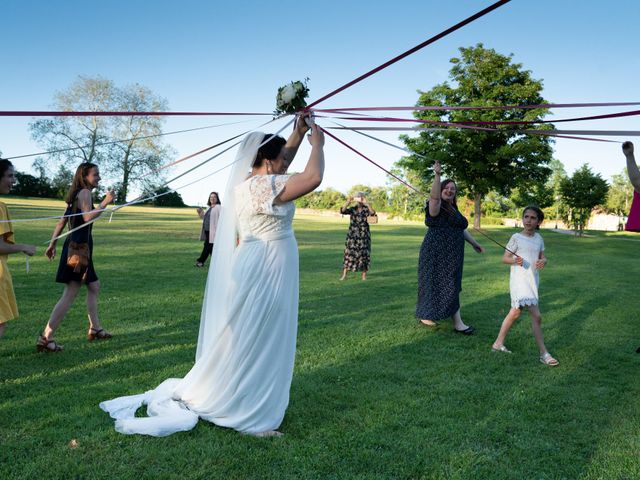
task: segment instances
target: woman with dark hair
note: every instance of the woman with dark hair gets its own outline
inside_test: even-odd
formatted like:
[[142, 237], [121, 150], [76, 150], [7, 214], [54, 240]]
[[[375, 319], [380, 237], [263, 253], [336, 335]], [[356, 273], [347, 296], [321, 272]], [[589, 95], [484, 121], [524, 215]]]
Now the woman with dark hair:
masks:
[[441, 167], [439, 162], [434, 162], [434, 179], [429, 199], [425, 209], [426, 213], [425, 222], [428, 228], [420, 250], [418, 269], [418, 298], [416, 310], [416, 316], [420, 324], [429, 327], [437, 327], [436, 321], [451, 317], [453, 321], [454, 331], [461, 334], [470, 335], [475, 331], [474, 327], [466, 325], [461, 319], [459, 295], [461, 290], [465, 240], [471, 244], [477, 253], [484, 253], [484, 248], [467, 232], [468, 222], [458, 209], [456, 200], [457, 188], [453, 180], [440, 181]]
[[[15, 243], [14, 235], [9, 213], [6, 205], [0, 201], [0, 338], [2, 338], [6, 329], [7, 322], [14, 319], [18, 316], [18, 310], [11, 275], [8, 268], [7, 261], [8, 254], [19, 253], [23, 253], [29, 256], [34, 255], [36, 247], [32, 245], [20, 244]], [[9, 193], [16, 181], [13, 164], [8, 160], [0, 159], [0, 194], [5, 195]]]
[[[302, 173], [289, 176], [286, 172], [308, 128], [305, 122], [300, 120], [288, 140], [257, 132], [250, 133], [241, 144], [228, 181], [205, 291], [195, 364], [183, 379], [168, 379], [155, 389], [142, 394], [119, 398], [99, 404], [116, 420], [116, 429], [121, 433], [161, 436], [193, 428], [200, 417], [217, 425], [255, 436], [279, 436], [277, 429], [282, 422], [288, 403], [294, 363], [298, 313], [299, 269], [297, 245], [292, 227], [295, 209], [294, 200], [312, 191], [321, 183], [324, 170], [324, 138], [320, 129], [313, 127], [309, 140], [312, 146], [309, 159]], [[140, 404], [147, 404], [148, 418], [136, 418], [135, 413]]]
[[215, 234], [220, 213], [221, 207], [220, 208], [221, 203], [217, 192], [211, 192], [207, 204], [209, 208], [205, 211], [201, 208], [197, 208], [197, 213], [203, 220], [200, 237], [200, 240], [204, 242], [202, 253], [196, 261], [195, 266], [198, 267], [203, 267], [207, 259], [212, 251], [215, 238]]
[[[373, 208], [368, 205], [364, 192], [357, 192], [356, 197], [349, 197], [346, 203], [340, 210], [341, 214], [350, 216], [350, 223], [346, 239], [343, 260], [343, 270], [340, 280], [345, 280], [348, 271], [361, 272], [362, 281], [366, 280], [367, 273], [370, 265], [371, 249], [371, 238], [368, 217], [375, 214]], [[355, 199], [355, 206], [350, 206]]]
[[[87, 284], [87, 306], [89, 325], [87, 337], [88, 341], [108, 339], [113, 336], [102, 328], [98, 315], [97, 305], [100, 283], [93, 264], [93, 253], [92, 224], [84, 225], [100, 216], [102, 212], [114, 199], [114, 193], [108, 190], [97, 211], [92, 204], [91, 191], [98, 186], [101, 178], [96, 164], [85, 162], [78, 166], [65, 199], [67, 206], [64, 216], [58, 221], [52, 235], [52, 239], [45, 252], [50, 261], [55, 258], [57, 240], [67, 223], [71, 232], [65, 240], [61, 254], [55, 282], [66, 284], [62, 296], [55, 306], [44, 330], [39, 336], [36, 346], [38, 352], [60, 352], [64, 348], [54, 340], [53, 335], [74, 301], [82, 285]], [[83, 268], [74, 268], [68, 265], [69, 250], [71, 242], [88, 250], [88, 265]]]

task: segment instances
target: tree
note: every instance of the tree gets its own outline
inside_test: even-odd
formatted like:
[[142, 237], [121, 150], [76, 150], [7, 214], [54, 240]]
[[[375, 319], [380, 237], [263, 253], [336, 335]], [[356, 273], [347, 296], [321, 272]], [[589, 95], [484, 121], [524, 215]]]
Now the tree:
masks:
[[612, 176], [612, 181], [608, 191], [606, 206], [608, 211], [620, 217], [628, 216], [628, 214], [633, 197], [634, 188], [629, 180], [626, 167], [621, 174], [615, 175]]
[[509, 211], [514, 205], [504, 196], [494, 191], [492, 191], [486, 195], [482, 204], [482, 214], [491, 217], [501, 217], [507, 215]]
[[558, 217], [567, 218], [568, 208], [562, 200], [561, 190], [560, 187], [563, 180], [567, 178], [567, 174], [561, 161], [556, 159], [552, 159], [549, 165], [552, 171], [552, 173], [546, 185], [551, 189], [553, 196], [552, 212], [548, 213], [553, 213], [555, 220], [556, 228], [558, 228]]
[[318, 201], [315, 208], [335, 210], [339, 209], [344, 203], [346, 199], [345, 195], [338, 191], [331, 188], [328, 188], [324, 190], [319, 192]]
[[561, 196], [569, 208], [569, 222], [575, 228], [577, 233], [581, 235], [594, 207], [604, 204], [606, 200], [608, 189], [608, 183], [598, 174], [594, 174], [586, 164], [580, 168], [569, 178], [563, 179], [560, 185]]
[[[401, 136], [408, 148], [416, 154], [401, 159], [397, 164], [414, 172], [427, 183], [432, 179], [431, 167], [433, 160], [440, 160], [444, 170], [474, 202], [474, 226], [480, 227], [481, 201], [485, 195], [494, 190], [503, 195], [520, 184], [545, 182], [551, 172], [547, 165], [552, 157], [551, 138], [540, 135], [523, 135], [517, 130], [541, 128], [534, 126], [505, 125], [486, 131], [457, 128], [440, 129], [420, 132], [417, 137]], [[512, 63], [512, 55], [504, 56], [479, 44], [474, 47], [460, 48], [460, 58], [451, 59], [452, 67], [449, 73], [454, 86], [447, 82], [437, 85], [427, 92], [420, 91], [418, 106], [448, 105], [453, 106], [482, 106], [533, 105], [547, 103], [541, 95], [542, 81], [531, 79], [531, 71], [523, 70], [521, 64]], [[506, 110], [444, 110], [414, 111], [416, 119], [429, 122], [538, 121], [548, 112], [543, 109], [510, 109]], [[431, 159], [429, 162], [418, 155]], [[545, 129], [553, 127], [546, 123]]]
[[55, 192], [56, 198], [64, 198], [66, 194], [70, 187], [73, 178], [74, 172], [72, 171], [64, 165], [60, 165], [57, 172], [53, 178], [51, 182], [53, 188]]
[[361, 184], [358, 184], [354, 185], [349, 189], [347, 193], [347, 197], [354, 197], [360, 192], [364, 193], [365, 197], [369, 197], [369, 196], [371, 192], [371, 187]]
[[[409, 188], [391, 176], [388, 176], [388, 210], [392, 217], [398, 216], [404, 219], [417, 219], [424, 216], [425, 199], [424, 195]], [[426, 186], [423, 181], [417, 173], [401, 165], [397, 165], [390, 171], [396, 176], [414, 187], [420, 191], [426, 191]]]
[[368, 203], [376, 210], [384, 211], [388, 205], [388, 195], [386, 189], [383, 187], [372, 187], [361, 184], [356, 184], [349, 189], [347, 196], [355, 197], [358, 192], [364, 193]]
[[[117, 201], [125, 202], [131, 184], [139, 184], [148, 185], [158, 181], [158, 175], [152, 175], [173, 153], [172, 148], [162, 144], [158, 136], [161, 132], [165, 117], [143, 116], [133, 116], [129, 117], [114, 117], [112, 134], [113, 138], [127, 140], [111, 145], [111, 153], [107, 158], [105, 164], [111, 176], [118, 179], [119, 185]], [[116, 90], [116, 103], [121, 111], [167, 111], [167, 101], [155, 95], [148, 88], [135, 84]]]
[[172, 191], [169, 187], [164, 186], [160, 187], [155, 187], [149, 188], [142, 194], [146, 198], [156, 195], [160, 195], [146, 202], [155, 206], [168, 207], [185, 207], [186, 205], [178, 192]]
[[372, 206], [374, 210], [379, 211], [387, 211], [389, 206], [389, 200], [387, 190], [383, 187], [372, 187], [368, 197], [367, 196], [368, 203]]
[[18, 196], [52, 198], [56, 196], [54, 190], [49, 183], [46, 177], [36, 177], [32, 175], [19, 172], [15, 172], [15, 176], [17, 181], [15, 186], [12, 189], [11, 193]]
[[[161, 133], [164, 117], [144, 116], [122, 117], [74, 116], [37, 119], [30, 124], [32, 138], [48, 151], [56, 151], [49, 154], [49, 161], [58, 166], [74, 167], [81, 162], [92, 162], [100, 166], [101, 174], [106, 181], [120, 183], [117, 201], [124, 202], [132, 186], [146, 187], [150, 186], [149, 176], [171, 156], [172, 150], [162, 143], [161, 137], [147, 138]], [[167, 111], [167, 101], [155, 95], [147, 88], [136, 84], [118, 88], [111, 80], [100, 77], [88, 77], [80, 76], [68, 89], [55, 95], [53, 105], [54, 110], [72, 111]], [[159, 179], [156, 174], [151, 181], [157, 185]]]
[[520, 214], [522, 209], [530, 205], [535, 205], [541, 208], [545, 208], [550, 206], [554, 203], [553, 189], [545, 183], [534, 183], [530, 185], [520, 186], [513, 189], [510, 196], [511, 201]]

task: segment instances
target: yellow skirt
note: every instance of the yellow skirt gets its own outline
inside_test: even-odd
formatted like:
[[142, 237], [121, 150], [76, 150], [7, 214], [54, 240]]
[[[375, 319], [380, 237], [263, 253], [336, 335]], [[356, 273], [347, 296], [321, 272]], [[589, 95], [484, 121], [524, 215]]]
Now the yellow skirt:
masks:
[[4, 323], [17, 317], [18, 315], [18, 310], [14, 291], [13, 287], [12, 278], [7, 265], [7, 256], [0, 256], [0, 323]]

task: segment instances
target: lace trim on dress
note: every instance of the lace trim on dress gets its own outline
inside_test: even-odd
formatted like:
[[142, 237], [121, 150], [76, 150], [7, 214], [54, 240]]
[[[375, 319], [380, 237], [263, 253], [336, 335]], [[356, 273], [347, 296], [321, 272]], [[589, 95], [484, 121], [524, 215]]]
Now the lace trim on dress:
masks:
[[517, 308], [527, 306], [538, 305], [538, 299], [534, 298], [523, 298], [525, 299], [520, 299], [512, 301], [512, 306], [513, 308]]
[[250, 188], [254, 211], [259, 214], [278, 216], [282, 216], [286, 215], [286, 209], [281, 208], [281, 205], [274, 205], [273, 202], [277, 196], [281, 193], [284, 188], [289, 176], [285, 175], [267, 175], [253, 177]]

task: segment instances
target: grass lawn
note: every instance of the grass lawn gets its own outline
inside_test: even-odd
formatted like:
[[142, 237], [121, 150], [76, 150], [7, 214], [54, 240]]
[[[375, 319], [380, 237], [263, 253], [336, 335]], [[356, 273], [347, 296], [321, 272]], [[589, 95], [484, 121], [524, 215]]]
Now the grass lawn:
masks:
[[[526, 312], [506, 340], [514, 355], [492, 353], [490, 347], [509, 305], [508, 267], [501, 264], [499, 247], [478, 236], [488, 253], [480, 256], [467, 246], [462, 297], [462, 317], [478, 329], [475, 337], [456, 336], [447, 322], [435, 331], [418, 326], [414, 318], [417, 256], [425, 228], [418, 223], [373, 225], [372, 268], [366, 283], [352, 274], [345, 283], [339, 280], [347, 220], [297, 216], [295, 226], [300, 249], [301, 279], [298, 349], [290, 403], [283, 425], [284, 438], [256, 439], [202, 421], [191, 431], [160, 438], [118, 435], [110, 418], [97, 407], [100, 401], [153, 388], [167, 377], [182, 377], [193, 363], [206, 270], [192, 267], [202, 245], [197, 240], [201, 223], [194, 210], [128, 208], [116, 214], [112, 223], [101, 219], [94, 230], [96, 269], [103, 285], [100, 303], [101, 319], [116, 337], [106, 342], [87, 343], [84, 290], [58, 331], [57, 340], [66, 346], [62, 354], [36, 354], [35, 342], [63, 288], [53, 280], [58, 262], [50, 263], [42, 255], [55, 221], [13, 224], [18, 242], [38, 243], [39, 251], [26, 275], [22, 254], [9, 259], [21, 316], [10, 324], [0, 344], [0, 479], [60, 478], [65, 479], [119, 478], [125, 479], [242, 478], [361, 479], [640, 479], [640, 355], [633, 352], [640, 344], [638, 273], [640, 269], [640, 234], [602, 234], [585, 239], [543, 231], [549, 264], [541, 274], [541, 307], [547, 346], [562, 363], [556, 369], [541, 365]], [[14, 218], [56, 215], [64, 210], [61, 202], [5, 198]], [[495, 227], [486, 231], [504, 244], [515, 230]]]

